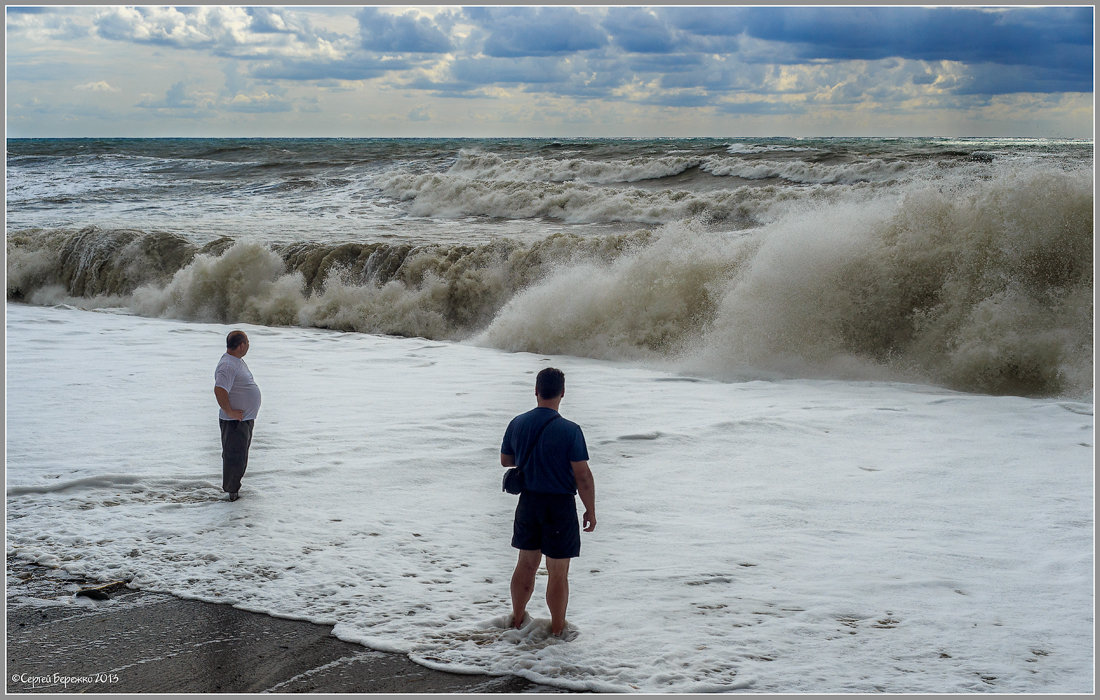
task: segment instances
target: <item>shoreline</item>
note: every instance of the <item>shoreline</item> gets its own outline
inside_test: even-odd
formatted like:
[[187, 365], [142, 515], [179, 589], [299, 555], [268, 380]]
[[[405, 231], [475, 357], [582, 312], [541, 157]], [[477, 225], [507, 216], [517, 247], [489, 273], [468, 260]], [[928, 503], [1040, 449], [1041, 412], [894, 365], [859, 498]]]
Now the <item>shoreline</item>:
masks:
[[402, 654], [378, 651], [333, 637], [332, 626], [280, 618], [218, 604], [122, 587], [108, 588], [105, 600], [76, 595], [79, 590], [105, 586], [79, 576], [7, 555], [6, 575], [7, 693], [312, 693], [564, 693], [561, 689], [541, 685], [517, 676], [466, 675], [434, 670], [417, 664]]

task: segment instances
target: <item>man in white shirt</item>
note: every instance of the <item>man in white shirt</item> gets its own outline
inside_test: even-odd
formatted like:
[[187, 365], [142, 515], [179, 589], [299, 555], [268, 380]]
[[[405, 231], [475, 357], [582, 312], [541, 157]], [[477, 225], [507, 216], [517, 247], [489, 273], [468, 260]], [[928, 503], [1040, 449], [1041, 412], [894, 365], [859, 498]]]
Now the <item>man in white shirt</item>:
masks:
[[216, 368], [214, 393], [220, 409], [219, 416], [222, 444], [223, 476], [223, 491], [229, 492], [229, 501], [236, 501], [247, 465], [254, 424], [261, 402], [260, 390], [243, 359], [249, 348], [249, 341], [244, 331], [236, 330], [227, 335], [227, 351], [221, 358]]

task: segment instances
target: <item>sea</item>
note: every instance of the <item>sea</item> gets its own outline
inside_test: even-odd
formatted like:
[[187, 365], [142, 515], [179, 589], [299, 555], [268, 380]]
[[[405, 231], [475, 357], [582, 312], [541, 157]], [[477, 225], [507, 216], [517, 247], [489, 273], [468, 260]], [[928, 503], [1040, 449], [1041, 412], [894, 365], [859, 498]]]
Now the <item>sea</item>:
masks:
[[[328, 625], [339, 637], [449, 671], [521, 676], [565, 690], [648, 693], [1094, 692], [1093, 141], [1064, 139], [916, 138], [162, 139], [8, 139], [6, 165], [6, 553], [102, 580]], [[568, 639], [551, 636], [540, 575], [524, 630], [508, 630], [513, 497], [500, 492], [499, 444], [509, 418], [532, 407], [534, 374], [548, 365], [567, 373], [562, 413], [584, 429], [597, 486], [597, 525], [572, 565]], [[235, 327], [251, 335], [248, 363], [264, 395], [248, 472], [236, 503], [222, 494], [212, 371]], [[85, 599], [17, 600], [20, 605], [91, 605]]]

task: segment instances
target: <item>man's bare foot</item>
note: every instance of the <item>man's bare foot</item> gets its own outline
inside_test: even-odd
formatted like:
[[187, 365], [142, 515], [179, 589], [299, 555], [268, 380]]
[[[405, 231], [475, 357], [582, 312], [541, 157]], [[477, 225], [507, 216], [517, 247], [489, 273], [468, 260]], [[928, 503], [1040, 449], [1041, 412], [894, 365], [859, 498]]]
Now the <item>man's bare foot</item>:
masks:
[[526, 612], [524, 611], [518, 618], [513, 612], [512, 621], [512, 625], [511, 625], [513, 629], [521, 629], [528, 619]]

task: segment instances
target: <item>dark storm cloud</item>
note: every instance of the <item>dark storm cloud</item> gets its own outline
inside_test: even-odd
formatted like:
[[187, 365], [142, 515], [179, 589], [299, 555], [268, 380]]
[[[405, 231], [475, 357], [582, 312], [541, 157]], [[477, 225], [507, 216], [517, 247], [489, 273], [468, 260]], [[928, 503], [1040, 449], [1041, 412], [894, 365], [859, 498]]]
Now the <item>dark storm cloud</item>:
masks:
[[626, 57], [623, 64], [636, 73], [650, 73], [659, 74], [684, 72], [695, 70], [706, 64], [702, 55], [691, 53], [665, 55], [639, 54]]
[[970, 66], [969, 76], [954, 89], [953, 93], [960, 95], [997, 95], [1015, 93], [1037, 93], [1092, 92], [1091, 75], [1085, 76], [1051, 68], [1034, 68], [1030, 67], [1007, 71], [1002, 67], [989, 64]]
[[[249, 70], [257, 77], [296, 80], [370, 80], [394, 71], [429, 67], [428, 61], [448, 52], [456, 58], [453, 64], [441, 64], [428, 82], [437, 93], [452, 87], [465, 94], [469, 83], [536, 86], [544, 92], [562, 95], [592, 94], [593, 87], [652, 81], [672, 90], [696, 88], [725, 93], [731, 90], [768, 90], [755, 66], [794, 66], [862, 60], [872, 62], [895, 58], [933, 63], [947, 61], [962, 64], [969, 77], [940, 88], [969, 94], [1092, 92], [1092, 7], [923, 8], [919, 7], [743, 7], [737, 6], [576, 8], [567, 6], [457, 7], [427, 17], [410, 10], [366, 7], [357, 12], [358, 36], [331, 35], [311, 29], [305, 16], [285, 8], [175, 7], [110, 8], [95, 14], [94, 27], [103, 38], [196, 50], [257, 61]], [[569, 58], [574, 66], [525, 60]], [[474, 25], [468, 36], [453, 34], [457, 25]], [[407, 85], [419, 84], [424, 79], [408, 76]], [[10, 32], [23, 26], [9, 18]], [[23, 8], [8, 8], [16, 17]], [[936, 80], [930, 73], [923, 84]]]
[[669, 25], [642, 8], [611, 8], [602, 24], [603, 28], [608, 31], [613, 42], [627, 52], [665, 54], [678, 50]]
[[452, 49], [451, 41], [440, 28], [427, 18], [423, 17], [417, 18], [410, 14], [396, 16], [382, 12], [373, 6], [362, 9], [357, 15], [362, 39], [362, 47], [370, 51], [398, 53], [446, 53]]
[[598, 26], [596, 19], [571, 7], [548, 7], [482, 8], [465, 8], [466, 16], [481, 27], [487, 34], [482, 50], [486, 55], [496, 57], [545, 56], [598, 49], [608, 45], [607, 33]]
[[942, 60], [1009, 65], [1027, 65], [1070, 70], [1079, 75], [1087, 64], [1091, 75], [1093, 9], [1089, 7], [1065, 8], [1006, 8], [999, 10], [969, 8], [869, 7], [754, 7], [738, 8], [698, 7], [662, 9], [660, 15], [681, 30], [704, 36], [746, 36], [787, 45], [786, 62], [795, 63], [817, 59], [840, 60], [875, 60], [890, 57], [932, 61]]

